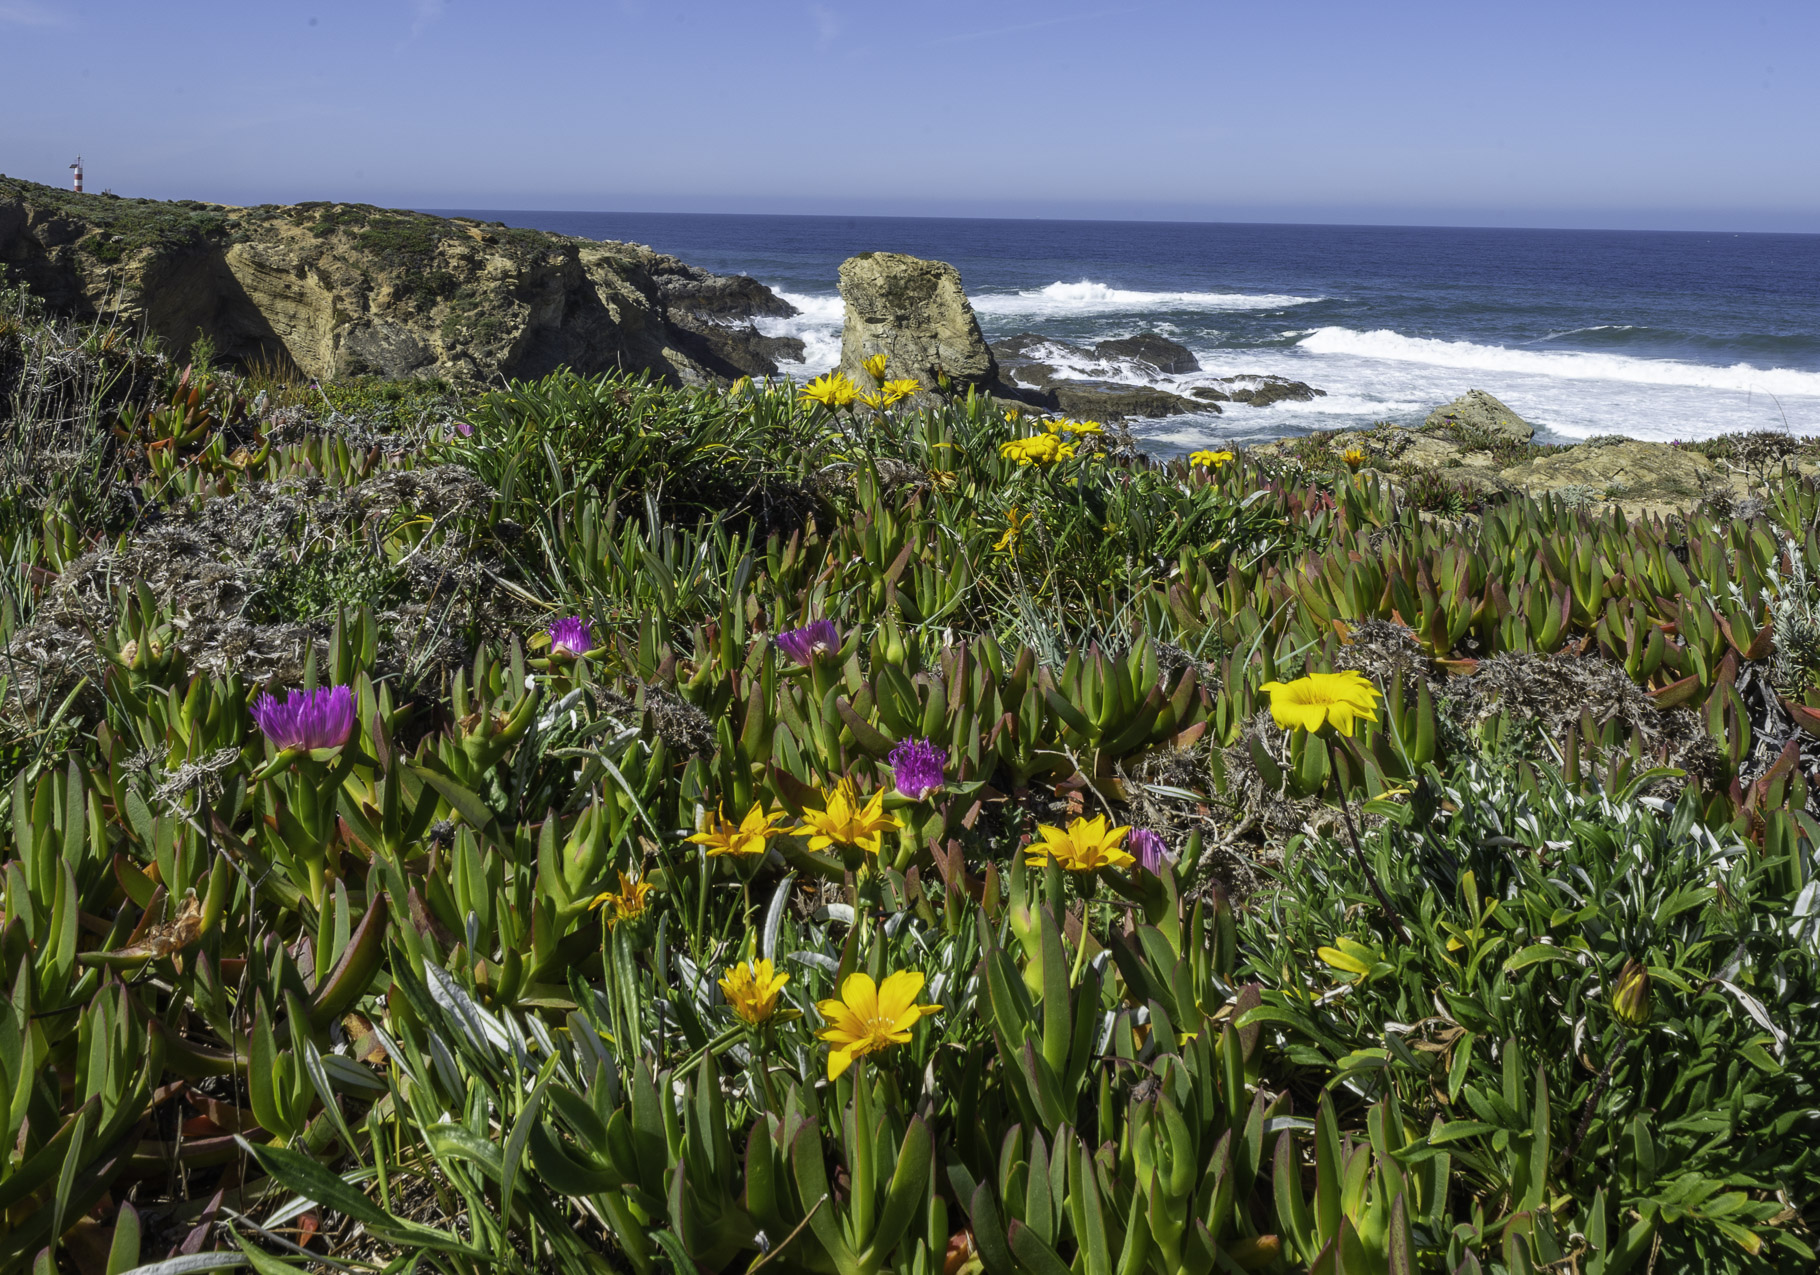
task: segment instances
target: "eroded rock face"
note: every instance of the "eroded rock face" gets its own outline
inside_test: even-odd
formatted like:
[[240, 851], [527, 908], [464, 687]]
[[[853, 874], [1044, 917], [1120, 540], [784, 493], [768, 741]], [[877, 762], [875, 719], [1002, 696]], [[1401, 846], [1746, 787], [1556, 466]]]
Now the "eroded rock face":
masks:
[[1423, 424], [1431, 429], [1452, 426], [1456, 429], [1483, 433], [1496, 438], [1506, 438], [1521, 442], [1531, 441], [1535, 433], [1535, 428], [1491, 394], [1472, 388], [1454, 401], [1431, 412]]
[[867, 253], [847, 259], [839, 268], [839, 288], [845, 307], [840, 370], [864, 387], [872, 383], [861, 365], [864, 359], [881, 353], [887, 355], [889, 377], [914, 379], [931, 393], [943, 375], [959, 393], [971, 387], [987, 393], [997, 386], [998, 368], [963, 289], [959, 272], [949, 264], [896, 253]]
[[671, 383], [705, 383], [776, 372], [778, 360], [801, 358], [800, 341], [761, 335], [752, 320], [792, 314], [794, 309], [750, 277], [715, 275], [648, 248], [358, 205], [318, 203], [250, 208], [81, 195], [0, 178], [0, 263], [5, 263], [54, 309], [81, 317], [113, 316], [146, 326], [178, 354], [204, 333], [228, 359], [289, 361], [311, 377], [434, 376], [471, 383], [540, 375], [564, 365], [588, 375], [610, 370], [647, 371]]

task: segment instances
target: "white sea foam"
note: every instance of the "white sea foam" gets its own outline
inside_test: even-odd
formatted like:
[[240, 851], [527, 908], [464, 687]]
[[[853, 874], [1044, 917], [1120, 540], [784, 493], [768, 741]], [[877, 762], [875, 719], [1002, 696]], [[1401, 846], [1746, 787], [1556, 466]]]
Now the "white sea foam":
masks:
[[844, 319], [844, 305], [839, 295], [805, 294], [776, 290], [776, 295], [800, 311], [796, 315], [784, 318], [760, 318], [754, 324], [763, 335], [798, 337], [805, 343], [804, 358], [799, 362], [780, 362], [780, 374], [800, 379], [812, 378], [838, 365], [841, 349], [841, 331]]
[[1137, 314], [1162, 311], [1270, 310], [1311, 303], [1324, 298], [1287, 295], [1201, 292], [1156, 292], [1121, 289], [1097, 282], [1085, 280], [1071, 283], [1058, 281], [1042, 288], [1011, 293], [984, 293], [969, 298], [977, 314], [995, 317], [1041, 318], [1111, 314]]
[[1390, 330], [1361, 331], [1327, 326], [1302, 339], [1300, 348], [1318, 355], [1342, 355], [1476, 371], [1521, 373], [1568, 379], [1796, 396], [1820, 396], [1820, 373], [1786, 369], [1761, 369], [1742, 363], [1722, 367], [1663, 359], [1650, 359], [1605, 353], [1511, 349], [1503, 346], [1405, 336]]

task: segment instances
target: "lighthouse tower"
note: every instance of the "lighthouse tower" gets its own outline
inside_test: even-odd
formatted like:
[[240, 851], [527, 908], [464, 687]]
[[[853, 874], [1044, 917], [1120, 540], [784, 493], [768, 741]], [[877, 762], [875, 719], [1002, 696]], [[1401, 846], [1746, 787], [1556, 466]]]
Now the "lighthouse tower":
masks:
[[83, 193], [83, 169], [80, 155], [77, 160], [69, 166], [73, 173], [73, 189], [75, 193]]

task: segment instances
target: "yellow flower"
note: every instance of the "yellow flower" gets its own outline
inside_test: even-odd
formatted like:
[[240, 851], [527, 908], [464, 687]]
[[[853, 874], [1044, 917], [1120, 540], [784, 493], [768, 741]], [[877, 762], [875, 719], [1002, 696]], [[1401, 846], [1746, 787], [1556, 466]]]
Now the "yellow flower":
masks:
[[647, 896], [654, 889], [652, 885], [636, 877], [629, 877], [623, 871], [619, 875], [620, 889], [616, 892], [605, 892], [597, 895], [590, 903], [590, 910], [605, 906], [611, 909], [608, 921], [610, 927], [621, 921], [634, 919], [644, 914], [648, 907]]
[[1231, 462], [1234, 458], [1234, 454], [1230, 451], [1215, 451], [1202, 449], [1191, 453], [1189, 459], [1191, 466], [1218, 469]]
[[1071, 459], [1075, 454], [1074, 443], [1061, 441], [1057, 435], [1045, 433], [1033, 437], [1008, 441], [1000, 446], [1001, 457], [1014, 460], [1020, 466], [1035, 464], [1051, 464], [1060, 460]]
[[874, 381], [882, 383], [885, 378], [888, 360], [886, 354], [880, 353], [862, 360], [861, 365]]
[[1368, 458], [1365, 452], [1360, 447], [1350, 447], [1342, 455], [1342, 461], [1349, 469], [1355, 471], [1364, 466]]
[[824, 811], [804, 810], [803, 825], [794, 830], [793, 835], [810, 837], [809, 849], [818, 850], [837, 844], [857, 847], [875, 855], [880, 854], [883, 831], [902, 827], [896, 816], [882, 812], [883, 789], [875, 791], [870, 800], [861, 806], [852, 780], [842, 779], [833, 790], [824, 793]]
[[1352, 736], [1356, 719], [1377, 721], [1376, 707], [1380, 694], [1363, 674], [1350, 670], [1337, 673], [1316, 673], [1287, 683], [1271, 681], [1260, 687], [1270, 695], [1270, 707], [1273, 718], [1280, 728], [1316, 731], [1331, 723], [1343, 736]]
[[790, 975], [774, 973], [772, 961], [755, 959], [728, 967], [719, 982], [725, 1000], [738, 1018], [750, 1025], [761, 1025], [775, 1015], [780, 992], [789, 981]]
[[1100, 434], [1104, 432], [1102, 424], [1094, 421], [1049, 420], [1042, 423], [1049, 433], [1065, 433], [1075, 435], [1083, 435]]
[[1039, 840], [1025, 848], [1029, 864], [1042, 866], [1052, 857], [1065, 869], [1080, 872], [1093, 871], [1103, 867], [1123, 867], [1135, 862], [1135, 857], [1121, 847], [1130, 830], [1127, 825], [1108, 829], [1106, 816], [1089, 819], [1077, 817], [1066, 830], [1048, 825], [1038, 825]]
[[909, 379], [894, 379], [883, 382], [877, 390], [858, 395], [860, 401], [876, 410], [887, 408], [920, 391], [920, 386], [916, 381]]
[[1015, 505], [1007, 509], [1007, 528], [994, 546], [995, 551], [1015, 551], [1024, 531], [1035, 518], [1034, 514], [1021, 513]]
[[921, 1019], [940, 1010], [942, 1006], [915, 1004], [926, 980], [920, 972], [901, 970], [888, 976], [880, 987], [865, 973], [850, 974], [841, 986], [840, 998], [818, 1001], [817, 1009], [829, 1025], [816, 1035], [832, 1045], [828, 1062], [828, 1079], [834, 1081], [849, 1068], [855, 1059], [910, 1040], [912, 1030]]
[[687, 837], [689, 842], [706, 846], [708, 857], [728, 856], [754, 856], [765, 854], [769, 837], [776, 832], [776, 828], [787, 816], [781, 813], [765, 814], [760, 803], [755, 802], [740, 824], [735, 825], [725, 818], [724, 808], [716, 814], [711, 830]]
[[830, 373], [814, 379], [799, 391], [799, 401], [806, 403], [814, 402], [831, 409], [850, 406], [858, 395], [858, 390], [854, 383], [842, 374]]

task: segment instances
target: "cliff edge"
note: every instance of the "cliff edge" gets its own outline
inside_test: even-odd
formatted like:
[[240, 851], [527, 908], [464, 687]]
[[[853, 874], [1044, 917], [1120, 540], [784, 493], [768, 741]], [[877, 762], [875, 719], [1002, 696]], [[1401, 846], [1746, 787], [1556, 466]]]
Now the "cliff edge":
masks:
[[753, 320], [795, 314], [795, 309], [750, 277], [716, 275], [637, 244], [589, 240], [467, 219], [328, 202], [246, 207], [82, 194], [0, 176], [0, 261], [56, 311], [85, 319], [115, 317], [144, 327], [180, 353], [203, 333], [223, 356], [244, 362], [287, 360], [311, 377], [440, 377], [465, 384], [544, 375], [562, 365], [588, 375], [610, 370], [647, 371], [669, 383], [696, 384], [774, 373], [779, 360], [801, 359], [801, 341], [762, 335]]

